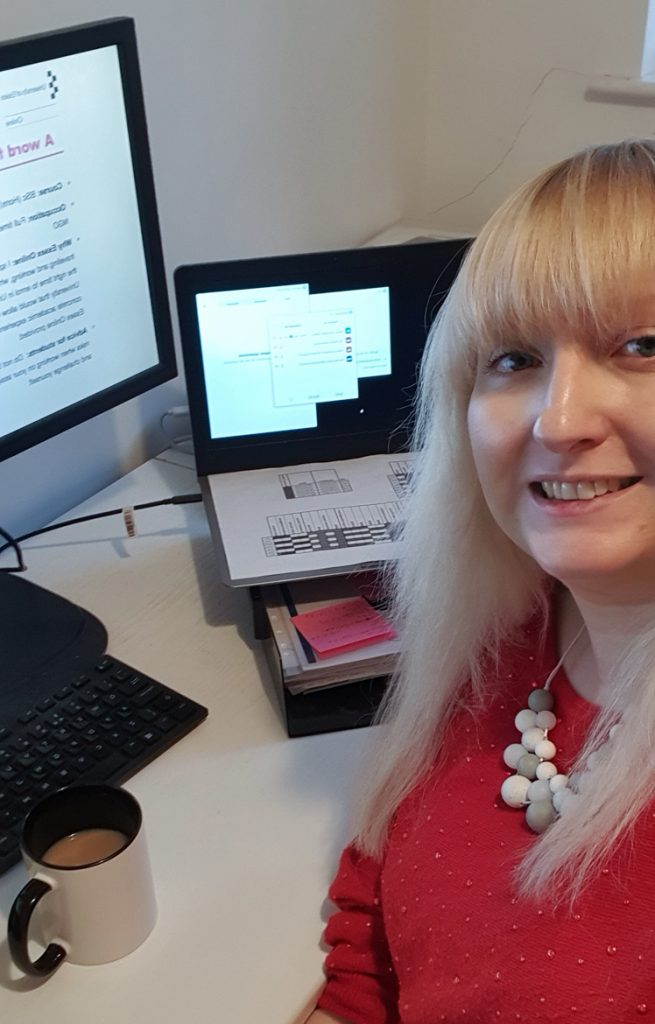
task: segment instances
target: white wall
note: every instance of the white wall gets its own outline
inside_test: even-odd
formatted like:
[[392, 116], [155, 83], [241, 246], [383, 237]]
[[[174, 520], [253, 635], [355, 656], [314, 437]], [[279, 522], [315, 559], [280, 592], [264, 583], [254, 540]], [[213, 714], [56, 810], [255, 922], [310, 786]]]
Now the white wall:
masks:
[[[6, 38], [128, 13], [136, 21], [168, 279], [179, 263], [357, 244], [404, 214], [407, 197], [416, 191], [419, 169], [424, 160], [428, 0], [204, 0], [135, 0], [117, 7], [108, 0], [61, 0], [54, 6], [39, 0], [21, 0], [21, 4], [3, 4], [0, 35]], [[180, 379], [0, 465], [0, 525], [17, 533], [53, 518], [165, 446], [158, 429], [159, 414], [169, 406], [186, 400]]]
[[648, 0], [430, 0], [430, 44], [429, 105], [425, 178], [414, 196], [413, 215], [424, 223], [456, 233], [475, 233], [500, 201], [512, 190], [543, 167], [587, 144], [655, 134], [655, 108], [590, 103], [583, 98], [589, 80], [599, 75], [638, 76]]

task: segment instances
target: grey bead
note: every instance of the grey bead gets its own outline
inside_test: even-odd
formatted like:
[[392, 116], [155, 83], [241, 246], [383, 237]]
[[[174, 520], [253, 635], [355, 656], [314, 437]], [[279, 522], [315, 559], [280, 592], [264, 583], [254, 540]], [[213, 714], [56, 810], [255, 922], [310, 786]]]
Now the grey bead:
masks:
[[548, 827], [556, 818], [556, 813], [550, 799], [546, 799], [531, 802], [526, 811], [526, 822], [533, 832], [540, 834], [545, 831]]
[[535, 689], [529, 694], [528, 701], [529, 708], [537, 713], [544, 710], [552, 710], [554, 703], [554, 699], [550, 691], [543, 689]]
[[536, 774], [537, 768], [540, 763], [540, 758], [535, 754], [526, 752], [518, 761], [516, 771], [520, 775], [531, 780], [536, 779]]

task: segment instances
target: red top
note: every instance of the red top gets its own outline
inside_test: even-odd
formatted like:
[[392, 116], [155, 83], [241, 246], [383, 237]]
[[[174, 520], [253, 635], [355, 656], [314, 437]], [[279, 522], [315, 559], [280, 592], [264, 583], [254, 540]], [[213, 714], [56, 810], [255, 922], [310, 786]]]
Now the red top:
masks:
[[[458, 720], [453, 751], [446, 764], [404, 802], [396, 813], [381, 863], [347, 847], [329, 894], [338, 908], [327, 924], [325, 939], [333, 947], [326, 961], [327, 984], [318, 1005], [354, 1024], [430, 1024], [458, 1021], [485, 1024], [525, 1021], [531, 1024], [616, 1024], [655, 1016], [655, 815], [649, 807], [638, 820], [632, 844], [625, 844], [584, 892], [573, 912], [533, 901], [519, 900], [513, 888], [512, 867], [536, 837], [525, 824], [523, 810], [505, 807], [498, 792], [509, 771], [501, 760], [504, 747], [520, 739], [512, 720], [526, 706], [531, 687], [542, 684], [557, 659], [553, 635], [547, 638], [544, 652], [537, 652], [535, 639], [519, 652], [513, 648], [504, 660], [504, 691], [476, 721], [466, 712]], [[552, 682], [558, 724], [552, 731], [559, 771], [567, 771], [596, 709], [576, 694], [561, 670]]]

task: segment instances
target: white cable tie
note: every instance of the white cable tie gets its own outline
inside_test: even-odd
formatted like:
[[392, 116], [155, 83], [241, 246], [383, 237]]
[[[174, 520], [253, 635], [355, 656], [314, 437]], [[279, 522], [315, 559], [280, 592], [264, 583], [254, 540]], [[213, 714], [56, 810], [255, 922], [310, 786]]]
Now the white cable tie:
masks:
[[124, 507], [122, 511], [123, 519], [125, 527], [128, 537], [136, 537], [136, 528], [134, 511], [134, 507]]

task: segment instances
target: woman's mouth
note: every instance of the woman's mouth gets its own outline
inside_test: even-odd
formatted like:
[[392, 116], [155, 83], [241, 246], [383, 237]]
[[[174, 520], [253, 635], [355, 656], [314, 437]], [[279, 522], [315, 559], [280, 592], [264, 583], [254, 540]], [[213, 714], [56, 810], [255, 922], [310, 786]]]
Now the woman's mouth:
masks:
[[542, 498], [555, 501], [589, 501], [607, 494], [627, 489], [641, 480], [640, 476], [632, 476], [628, 477], [615, 477], [576, 481], [568, 480], [549, 480], [535, 481], [529, 485], [535, 494]]

